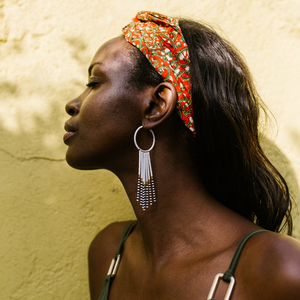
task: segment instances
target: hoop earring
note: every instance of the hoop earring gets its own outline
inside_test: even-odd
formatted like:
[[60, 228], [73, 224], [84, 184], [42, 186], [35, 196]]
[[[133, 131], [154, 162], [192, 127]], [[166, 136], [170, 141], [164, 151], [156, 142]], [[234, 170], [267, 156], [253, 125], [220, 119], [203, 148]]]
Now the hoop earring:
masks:
[[140, 125], [136, 130], [134, 134], [134, 143], [136, 147], [139, 151], [139, 162], [138, 175], [137, 194], [136, 201], [140, 202], [143, 210], [147, 208], [155, 202], [156, 202], [156, 198], [154, 182], [152, 169], [150, 156], [150, 152], [153, 148], [155, 144], [155, 137], [154, 132], [150, 129], [153, 138], [153, 142], [150, 148], [146, 150], [140, 148], [137, 143], [136, 139], [138, 131], [144, 127]]

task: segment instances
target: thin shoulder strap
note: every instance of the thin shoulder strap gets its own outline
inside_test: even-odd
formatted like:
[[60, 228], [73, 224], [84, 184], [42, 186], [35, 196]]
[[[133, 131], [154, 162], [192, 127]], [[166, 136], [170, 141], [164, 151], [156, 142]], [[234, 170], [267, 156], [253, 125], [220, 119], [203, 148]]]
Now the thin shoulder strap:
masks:
[[137, 225], [137, 221], [132, 221], [132, 222], [128, 224], [128, 225], [125, 229], [122, 235], [118, 249], [115, 255], [122, 253], [124, 245], [127, 239], [132, 232], [136, 226]]
[[247, 241], [255, 234], [261, 232], [268, 231], [266, 230], [257, 230], [252, 232], [251, 232], [244, 237], [240, 243], [235, 253], [228, 269], [224, 274], [220, 273], [216, 275], [213, 282], [209, 293], [207, 299], [210, 300], [215, 300], [214, 297], [215, 294], [217, 289], [219, 280], [222, 280], [228, 283], [229, 283], [229, 285], [225, 295], [224, 300], [229, 300], [231, 296], [235, 282], [234, 273], [240, 258], [243, 249]]
[[107, 275], [111, 275], [111, 277], [114, 277], [116, 274], [117, 269], [121, 258], [121, 254], [123, 250], [125, 242], [136, 226], [137, 225], [137, 221], [134, 221], [130, 223], [129, 224], [125, 229], [122, 235], [118, 249], [115, 254], [110, 267]]
[[113, 280], [116, 274], [121, 258], [121, 254], [123, 250], [124, 245], [127, 239], [137, 225], [137, 221], [133, 221], [126, 227], [122, 235], [118, 249], [115, 254], [113, 259], [111, 263], [102, 288], [100, 296], [99, 295], [99, 300], [108, 300], [109, 296], [110, 288]]
[[257, 233], [267, 231], [265, 230], [256, 230], [252, 232], [251, 232], [245, 236], [241, 242], [240, 243], [235, 253], [228, 269], [224, 274], [222, 278], [222, 280], [226, 282], [230, 282], [231, 277], [234, 276], [234, 273], [238, 263], [243, 249], [246, 243], [253, 235]]

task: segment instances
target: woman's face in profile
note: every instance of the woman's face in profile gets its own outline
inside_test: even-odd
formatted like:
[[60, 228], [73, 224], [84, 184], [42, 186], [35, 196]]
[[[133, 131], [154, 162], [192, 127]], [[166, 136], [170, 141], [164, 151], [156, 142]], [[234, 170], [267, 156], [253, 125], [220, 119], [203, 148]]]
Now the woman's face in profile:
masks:
[[128, 47], [133, 47], [125, 41], [123, 37], [117, 37], [104, 44], [96, 53], [89, 68], [89, 77], [87, 87], [81, 95], [68, 103], [66, 106], [66, 111], [71, 117], [66, 123], [65, 128], [67, 132], [64, 137], [64, 141], [68, 146], [66, 157], [67, 161], [72, 167], [80, 169], [91, 169], [104, 168], [114, 161], [116, 163], [117, 159], [126, 153], [126, 148], [134, 147], [132, 138], [134, 130], [141, 125], [141, 120], [137, 116], [141, 115], [139, 108], [136, 92], [129, 81], [132, 68], [132, 63], [128, 53]]

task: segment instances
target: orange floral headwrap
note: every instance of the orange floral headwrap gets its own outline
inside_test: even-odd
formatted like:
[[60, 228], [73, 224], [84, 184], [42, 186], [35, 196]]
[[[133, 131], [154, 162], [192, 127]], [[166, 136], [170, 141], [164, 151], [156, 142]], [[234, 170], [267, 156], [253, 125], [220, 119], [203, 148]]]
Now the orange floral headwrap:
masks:
[[146, 57], [151, 64], [162, 77], [167, 81], [173, 84], [178, 94], [177, 109], [180, 117], [186, 126], [195, 134], [195, 128], [193, 118], [193, 113], [191, 91], [192, 89], [190, 71], [190, 59], [188, 47], [185, 41], [177, 19], [172, 18], [158, 13], [146, 11], [140, 11], [133, 20], [133, 21], [123, 28], [123, 33], [126, 41], [138, 48]]

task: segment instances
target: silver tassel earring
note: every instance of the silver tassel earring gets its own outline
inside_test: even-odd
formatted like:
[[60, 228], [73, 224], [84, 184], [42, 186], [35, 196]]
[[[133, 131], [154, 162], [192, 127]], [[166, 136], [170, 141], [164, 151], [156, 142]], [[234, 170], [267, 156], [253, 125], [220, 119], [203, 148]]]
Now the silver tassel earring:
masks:
[[139, 151], [139, 161], [138, 176], [137, 195], [136, 200], [139, 201], [142, 207], [143, 211], [155, 202], [156, 202], [155, 186], [154, 185], [153, 175], [150, 156], [150, 152], [153, 148], [155, 144], [155, 138], [154, 131], [150, 130], [153, 138], [153, 142], [150, 148], [146, 150], [141, 149], [138, 145], [136, 139], [138, 131], [144, 127], [140, 125], [137, 129], [134, 134], [134, 142], [136, 147]]

